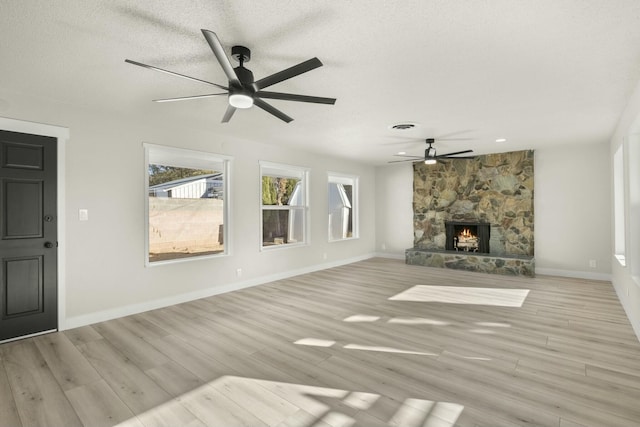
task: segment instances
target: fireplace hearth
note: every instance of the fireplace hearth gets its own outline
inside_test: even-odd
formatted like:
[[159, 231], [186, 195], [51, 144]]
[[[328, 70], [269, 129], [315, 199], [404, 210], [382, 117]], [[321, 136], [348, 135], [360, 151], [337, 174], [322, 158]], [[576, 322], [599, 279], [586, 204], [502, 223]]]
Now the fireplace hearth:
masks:
[[445, 249], [451, 251], [473, 253], [490, 253], [489, 241], [490, 241], [490, 223], [462, 222], [450, 222], [445, 222], [446, 238]]

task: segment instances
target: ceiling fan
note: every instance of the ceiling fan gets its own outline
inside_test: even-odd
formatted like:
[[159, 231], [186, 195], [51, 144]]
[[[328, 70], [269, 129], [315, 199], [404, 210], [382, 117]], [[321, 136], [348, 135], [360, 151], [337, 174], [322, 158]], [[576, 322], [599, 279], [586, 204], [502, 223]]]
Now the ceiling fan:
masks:
[[407, 162], [407, 161], [416, 162], [422, 161], [426, 164], [429, 165], [437, 163], [441, 159], [464, 159], [475, 158], [472, 156], [463, 157], [459, 157], [456, 155], [470, 153], [474, 150], [466, 150], [438, 155], [436, 153], [436, 149], [432, 146], [435, 142], [435, 138], [427, 138], [425, 141], [428, 146], [425, 150], [424, 157], [413, 156], [409, 156], [397, 154], [394, 156], [401, 157], [405, 157], [408, 159], [401, 160], [397, 160], [388, 162], [388, 163]]
[[226, 91], [224, 92], [174, 98], [158, 99], [153, 102], [165, 102], [180, 101], [213, 97], [223, 95], [228, 95], [228, 106], [221, 122], [227, 124], [237, 109], [245, 109], [255, 105], [287, 123], [292, 122], [292, 118], [263, 100], [263, 98], [302, 102], [326, 104], [334, 105], [337, 99], [286, 93], [263, 91], [268, 87], [312, 70], [323, 65], [321, 61], [316, 57], [256, 81], [254, 81], [253, 73], [243, 65], [251, 60], [251, 50], [243, 46], [233, 46], [231, 52], [233, 58], [239, 62], [239, 66], [234, 69], [216, 34], [210, 30], [202, 29], [202, 32], [228, 79], [228, 86], [221, 85], [159, 68], [128, 59], [125, 62], [163, 73], [210, 85]]

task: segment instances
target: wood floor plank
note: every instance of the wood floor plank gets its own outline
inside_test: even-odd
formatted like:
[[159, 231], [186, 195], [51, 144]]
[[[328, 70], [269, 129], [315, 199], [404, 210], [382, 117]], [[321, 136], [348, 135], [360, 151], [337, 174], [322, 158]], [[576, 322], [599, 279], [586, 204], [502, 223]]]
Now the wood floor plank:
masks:
[[143, 370], [150, 369], [168, 362], [168, 359], [147, 342], [125, 327], [119, 318], [114, 321], [104, 322], [93, 325], [93, 328], [107, 340], [135, 363], [139, 367]]
[[186, 393], [201, 386], [206, 383], [200, 379], [195, 375], [177, 363], [170, 361], [164, 364], [147, 370], [144, 372], [166, 391], [174, 397], [178, 397]]
[[160, 426], [203, 426], [202, 422], [148, 376], [126, 356], [119, 352], [106, 340], [91, 341], [80, 346], [81, 351], [98, 371], [118, 397], [127, 405], [145, 427]]
[[137, 417], [145, 427], [173, 427], [178, 426], [183, 427], [205, 427], [208, 425], [186, 408], [181, 402], [176, 399], [171, 400], [150, 410], [138, 415]]
[[76, 346], [82, 344], [102, 339], [103, 337], [90, 325], [85, 326], [64, 331], [64, 335]]
[[204, 382], [208, 382], [225, 375], [236, 375], [240, 373], [216, 360], [184, 341], [172, 335], [156, 340], [152, 340], [151, 344], [160, 351], [175, 362], [179, 364]]
[[317, 420], [316, 416], [310, 414], [303, 410], [300, 410], [295, 413], [279, 424], [275, 427], [290, 427], [309, 426], [313, 425], [315, 427], [334, 427], [320, 420]]
[[79, 346], [82, 353], [100, 374], [123, 402], [137, 415], [171, 400], [171, 396], [145, 374], [142, 370], [105, 340], [97, 340]]
[[235, 377], [223, 377], [211, 383], [210, 386], [240, 406], [251, 408], [251, 412], [259, 419], [266, 424], [270, 426], [277, 425], [281, 423], [297, 412], [300, 409], [286, 400], [266, 390], [254, 381], [250, 379]]
[[66, 397], [62, 389], [49, 369], [46, 362], [34, 344], [32, 338], [17, 343], [13, 343], [4, 349], [3, 361], [7, 371], [7, 375], [23, 426], [82, 426], [81, 421]]
[[590, 377], [606, 381], [613, 386], [619, 386], [621, 385], [634, 388], [640, 390], [640, 376], [614, 369], [603, 368], [599, 366], [595, 366], [587, 364], [586, 367], [586, 375]]
[[101, 379], [93, 383], [80, 386], [66, 391], [65, 393], [85, 426], [107, 427], [116, 425], [130, 427], [142, 427], [141, 423], [129, 408], [120, 399], [104, 380]]
[[15, 401], [6, 372], [3, 359], [4, 359], [1, 346], [0, 349], [0, 426], [10, 426], [21, 427], [22, 423], [20, 419]]
[[238, 405], [223, 394], [209, 386], [205, 386], [186, 394], [180, 398], [180, 402], [208, 426], [227, 426], [231, 427], [235, 426], [258, 427], [266, 426], [268, 425], [252, 414], [250, 408], [246, 408]]
[[545, 394], [554, 401], [563, 417], [587, 424], [625, 426], [635, 426], [640, 418], [640, 408], [633, 408], [640, 399], [637, 393], [629, 394], [629, 389], [621, 393], [608, 387], [605, 383], [597, 381], [591, 381], [583, 376], [582, 377], [566, 374], [562, 377], [542, 371], [519, 370], [516, 375], [516, 379], [521, 380], [530, 388]]
[[147, 341], [154, 339], [159, 339], [169, 335], [169, 332], [161, 328], [139, 315], [133, 315], [117, 319], [117, 322], [134, 333], [138, 337]]
[[98, 373], [64, 334], [53, 333], [36, 337], [33, 339], [38, 349], [46, 361], [49, 368], [59, 383], [63, 390], [69, 390], [76, 387], [97, 381], [101, 378]]

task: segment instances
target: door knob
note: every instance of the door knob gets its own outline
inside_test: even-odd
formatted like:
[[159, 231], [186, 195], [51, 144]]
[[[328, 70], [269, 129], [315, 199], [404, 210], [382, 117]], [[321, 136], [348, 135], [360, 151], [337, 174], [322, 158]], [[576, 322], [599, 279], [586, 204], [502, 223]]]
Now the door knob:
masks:
[[44, 245], [45, 248], [53, 248], [54, 246], [55, 245], [51, 242], [45, 242]]

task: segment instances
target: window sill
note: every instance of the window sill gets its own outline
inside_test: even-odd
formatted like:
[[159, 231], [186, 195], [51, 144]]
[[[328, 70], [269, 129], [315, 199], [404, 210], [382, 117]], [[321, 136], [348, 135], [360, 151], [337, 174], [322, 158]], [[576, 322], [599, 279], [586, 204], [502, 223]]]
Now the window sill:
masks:
[[186, 257], [151, 262], [147, 260], [145, 263], [145, 267], [153, 267], [171, 264], [174, 264], [202, 260], [213, 259], [226, 257], [230, 255], [229, 253], [224, 253], [223, 253]]
[[342, 242], [344, 241], [359, 240], [359, 237], [355, 236], [357, 237], [351, 237], [340, 239], [328, 240], [329, 243]]
[[626, 260], [625, 255], [618, 254], [614, 254], [615, 258], [617, 259], [621, 266], [626, 267]]
[[308, 246], [308, 243], [304, 242], [298, 242], [296, 243], [289, 243], [275, 244], [263, 246], [261, 246], [260, 250], [263, 251], [268, 251], [279, 250], [287, 248], [299, 248], [304, 246]]

